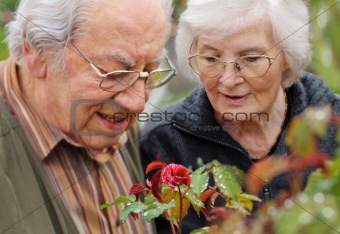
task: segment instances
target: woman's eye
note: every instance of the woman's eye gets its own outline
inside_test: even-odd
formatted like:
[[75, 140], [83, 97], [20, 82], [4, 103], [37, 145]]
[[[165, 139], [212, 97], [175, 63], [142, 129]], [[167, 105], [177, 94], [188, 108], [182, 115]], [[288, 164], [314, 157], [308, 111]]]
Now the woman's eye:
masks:
[[207, 62], [212, 63], [220, 61], [215, 57], [211, 56], [210, 56], [202, 56], [202, 60], [203, 59]]
[[250, 62], [255, 62], [261, 57], [259, 56], [247, 56], [242, 58], [246, 60], [246, 61], [252, 63]]

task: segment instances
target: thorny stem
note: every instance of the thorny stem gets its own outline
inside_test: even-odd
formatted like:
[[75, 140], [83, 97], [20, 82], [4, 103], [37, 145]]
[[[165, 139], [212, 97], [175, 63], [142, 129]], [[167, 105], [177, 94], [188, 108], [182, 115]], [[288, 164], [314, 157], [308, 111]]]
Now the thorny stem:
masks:
[[180, 187], [178, 184], [178, 188], [180, 199], [180, 210], [178, 228], [178, 234], [181, 234], [182, 218], [183, 220], [182, 214], [183, 216], [182, 212], [183, 206], [183, 197], [181, 193]]
[[170, 222], [171, 230], [172, 230], [172, 234], [176, 234], [176, 232], [173, 222]]
[[300, 183], [302, 180], [301, 176], [298, 172], [294, 171], [293, 174], [294, 175], [290, 178], [290, 182], [291, 190], [292, 194], [296, 195], [299, 191], [301, 191], [302, 187], [301, 189], [301, 183]]

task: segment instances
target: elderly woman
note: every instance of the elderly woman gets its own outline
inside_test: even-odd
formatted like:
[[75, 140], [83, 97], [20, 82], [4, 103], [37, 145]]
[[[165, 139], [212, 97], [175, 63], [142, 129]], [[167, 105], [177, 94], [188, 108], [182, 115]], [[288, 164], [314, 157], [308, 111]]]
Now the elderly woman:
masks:
[[[201, 157], [205, 163], [215, 159], [225, 164], [234, 165], [246, 172], [258, 160], [273, 156], [288, 157], [290, 153], [285, 141], [287, 129], [292, 119], [302, 113], [306, 108], [322, 106], [329, 104], [337, 114], [340, 109], [340, 99], [317, 77], [304, 71], [310, 60], [311, 50], [309, 39], [309, 12], [303, 0], [260, 0], [191, 0], [180, 19], [176, 45], [179, 62], [187, 72], [199, 80], [201, 84], [186, 98], [166, 108], [166, 113], [173, 113], [173, 118], [158, 125], [150, 123], [145, 129], [142, 147], [144, 167], [159, 155], [163, 161], [197, 167], [197, 158]], [[285, 177], [278, 177], [271, 182], [259, 196], [263, 199], [267, 197], [272, 198], [288, 186]], [[328, 137], [320, 142], [318, 149], [331, 155], [336, 147], [335, 138], [336, 127], [329, 128]], [[205, 224], [195, 221], [193, 216], [183, 225], [188, 230]]]

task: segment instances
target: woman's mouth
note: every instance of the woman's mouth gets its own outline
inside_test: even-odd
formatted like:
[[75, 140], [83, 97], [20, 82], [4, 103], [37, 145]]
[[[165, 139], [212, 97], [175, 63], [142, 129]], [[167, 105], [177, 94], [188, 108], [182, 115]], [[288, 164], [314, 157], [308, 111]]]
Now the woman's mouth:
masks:
[[246, 99], [248, 95], [222, 95], [224, 96], [226, 101], [230, 104], [240, 104]]

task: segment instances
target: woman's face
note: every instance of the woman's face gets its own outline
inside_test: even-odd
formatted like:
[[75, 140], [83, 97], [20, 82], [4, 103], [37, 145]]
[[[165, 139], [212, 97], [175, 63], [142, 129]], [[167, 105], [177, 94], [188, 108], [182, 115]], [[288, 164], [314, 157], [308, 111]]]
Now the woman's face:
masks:
[[[233, 62], [241, 56], [252, 55], [266, 55], [272, 57], [278, 54], [278, 56], [265, 74], [257, 78], [249, 78], [239, 73], [234, 64], [226, 64], [225, 70], [217, 76], [209, 78], [201, 76], [199, 77], [207, 93], [209, 99], [214, 109], [216, 117], [218, 121], [236, 122], [240, 123], [254, 119], [259, 119], [258, 114], [262, 117], [270, 115], [282, 83], [282, 75], [286, 65], [283, 53], [277, 45], [274, 40], [271, 32], [269, 32], [270, 25], [262, 25], [262, 27], [248, 27], [230, 36], [226, 37], [222, 40], [214, 40], [201, 36], [197, 40], [197, 47], [196, 54], [202, 54], [211, 55], [227, 62]], [[262, 120], [268, 121], [266, 117]]]

